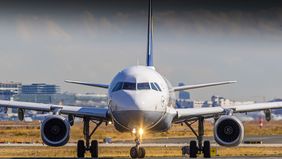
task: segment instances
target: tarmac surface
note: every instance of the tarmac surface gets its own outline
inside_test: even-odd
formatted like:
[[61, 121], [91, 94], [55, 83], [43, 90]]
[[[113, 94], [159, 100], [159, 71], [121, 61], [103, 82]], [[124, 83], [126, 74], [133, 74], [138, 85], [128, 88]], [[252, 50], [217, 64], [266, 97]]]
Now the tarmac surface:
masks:
[[[225, 158], [232, 159], [281, 159], [281, 157], [212, 157], [212, 159], [221, 159]], [[147, 156], [145, 159], [185, 159], [190, 157], [149, 157], [147, 158]], [[197, 157], [201, 159], [203, 157]]]
[[[243, 143], [238, 146], [245, 147], [262, 147], [266, 146], [271, 147], [282, 147], [282, 135], [276, 135], [274, 136], [267, 136], [257, 137], [259, 136], [251, 137], [245, 137]], [[177, 146], [184, 146], [188, 145], [191, 140], [195, 140], [195, 138], [163, 138], [159, 139], [144, 139], [142, 142], [142, 146], [147, 147], [156, 147], [160, 146], [160, 147], [164, 146], [168, 147]], [[113, 140], [113, 142], [108, 144], [104, 143], [99, 144], [99, 146], [106, 147], [125, 147], [134, 146], [134, 142], [131, 140]], [[38, 143], [0, 143], [0, 147], [7, 146], [45, 146], [44, 144]], [[215, 141], [213, 137], [206, 137], [208, 138], [204, 138], [204, 140], [209, 140], [211, 141], [211, 145], [215, 147], [218, 146]], [[244, 144], [244, 142], [259, 142], [257, 141], [262, 142], [259, 144]], [[69, 143], [65, 146], [76, 146], [76, 143]]]
[[[143, 140], [142, 146], [145, 147], [171, 147], [169, 146], [176, 147], [186, 146], [189, 144], [190, 140], [195, 140], [195, 138], [162, 138], [160, 139], [147, 139]], [[277, 135], [275, 136], [267, 136], [257, 137], [259, 136], [251, 137], [245, 137], [244, 141], [261, 141], [261, 144], [243, 144], [245, 143], [238, 145], [241, 147], [282, 147], [282, 135]], [[113, 140], [113, 143], [108, 144], [104, 143], [100, 143], [99, 146], [102, 147], [129, 147], [134, 146], [134, 144], [132, 140], [121, 140], [119, 141]], [[41, 147], [46, 145], [41, 144], [19, 143], [0, 143], [0, 147], [14, 146], [18, 147], [25, 146], [36, 146]], [[226, 158], [231, 159], [281, 159], [282, 157], [261, 157], [257, 156], [259, 157], [213, 157], [211, 158], [218, 159]], [[146, 157], [146, 159], [185, 159], [190, 157]], [[204, 139], [206, 140], [210, 140], [211, 142], [211, 146], [216, 147], [220, 146], [219, 145], [215, 143], [213, 137], [208, 137]], [[76, 143], [70, 143], [65, 146], [76, 146]], [[112, 159], [110, 158], [102, 158], [105, 159]], [[122, 158], [114, 158], [117, 159], [124, 159]], [[20, 159], [18, 156], [16, 159]], [[44, 158], [39, 158], [42, 159], [46, 159]], [[28, 158], [24, 158], [22, 159], [26, 159]], [[47, 158], [50, 159], [52, 158]], [[57, 159], [59, 158], [54, 158]]]
[[[212, 159], [224, 159], [222, 158], [227, 159], [225, 158], [230, 159], [281, 159], [281, 157], [212, 157]], [[147, 157], [144, 159], [185, 159], [190, 157]], [[8, 159], [61, 159], [59, 158], [5, 158]], [[98, 158], [101, 159], [128, 159], [126, 158]], [[78, 159], [76, 158], [67, 158], [70, 159]], [[201, 159], [201, 157], [197, 157], [199, 158]], [[87, 159], [89, 158], [84, 158]], [[65, 157], [64, 159], [66, 159]]]
[[[153, 144], [142, 144], [142, 147], [179, 147], [186, 146], [189, 144], [182, 144], [164, 143], [157, 144], [151, 143]], [[21, 144], [15, 143], [17, 144], [4, 143], [6, 144], [0, 144], [0, 147], [30, 147], [43, 147], [48, 145], [40, 144], [24, 144], [26, 143]], [[240, 144], [239, 147], [282, 147], [282, 144]], [[99, 147], [130, 147], [135, 146], [135, 144], [119, 143], [113, 143], [111, 144], [99, 144]], [[67, 144], [64, 146], [76, 146], [76, 144], [74, 143], [69, 143], [71, 144]], [[212, 147], [220, 147], [219, 145], [215, 144], [211, 144]]]
[[[142, 144], [162, 144], [166, 143], [173, 144], [188, 144], [191, 140], [195, 140], [197, 139], [193, 137], [190, 137], [186, 138], [169, 138], [151, 139], [144, 139], [142, 142]], [[262, 141], [263, 144], [282, 144], [282, 135], [274, 135], [272, 136], [250, 136], [244, 137], [243, 143], [246, 141]], [[115, 143], [131, 143], [134, 141], [128, 140], [116, 140], [112, 142]], [[214, 144], [216, 143], [214, 139], [214, 137], [205, 137], [204, 140], [210, 140], [211, 143]]]

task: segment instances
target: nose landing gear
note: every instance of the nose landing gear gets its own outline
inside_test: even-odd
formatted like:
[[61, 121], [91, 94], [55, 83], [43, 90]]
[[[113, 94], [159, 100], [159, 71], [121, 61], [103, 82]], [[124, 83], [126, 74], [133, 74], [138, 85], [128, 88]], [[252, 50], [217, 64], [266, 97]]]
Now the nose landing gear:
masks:
[[[131, 158], [144, 158], [146, 153], [145, 150], [145, 148], [140, 146], [141, 142], [141, 139], [140, 141], [142, 134], [138, 134], [133, 130], [135, 133], [134, 132], [135, 136], [135, 140], [136, 146], [132, 147], [130, 150], [130, 154]], [[143, 129], [142, 132], [143, 134]]]
[[145, 156], [145, 151], [144, 147], [135, 146], [130, 149], [130, 154], [131, 158], [144, 158]]

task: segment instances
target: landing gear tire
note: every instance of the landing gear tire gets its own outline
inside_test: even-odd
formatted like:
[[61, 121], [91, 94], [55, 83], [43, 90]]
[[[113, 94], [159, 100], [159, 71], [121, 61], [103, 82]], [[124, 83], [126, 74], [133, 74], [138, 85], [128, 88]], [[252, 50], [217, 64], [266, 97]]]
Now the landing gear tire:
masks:
[[189, 146], [183, 146], [181, 150], [182, 150], [182, 156], [184, 156], [188, 154], [189, 154], [190, 148], [189, 150]]
[[204, 158], [211, 158], [210, 149], [210, 141], [204, 141], [203, 154], [204, 152]]
[[190, 141], [190, 149], [189, 150], [190, 158], [197, 158], [197, 155], [198, 149], [196, 141], [192, 140], [194, 141]]
[[98, 141], [96, 140], [92, 140], [91, 143], [90, 149], [91, 157], [94, 158], [98, 158]]
[[146, 154], [145, 149], [146, 148], [140, 147], [139, 148], [139, 153], [138, 157], [140, 158], [144, 158], [145, 156], [145, 152]]
[[85, 150], [84, 141], [83, 140], [79, 140], [77, 143], [77, 157], [80, 158], [84, 158], [85, 154]]
[[143, 147], [139, 147], [135, 146], [136, 147], [132, 147], [130, 150], [130, 154], [131, 158], [144, 158], [145, 156], [145, 149]]
[[138, 148], [136, 147], [132, 147], [130, 150], [130, 154], [131, 158], [138, 158]]

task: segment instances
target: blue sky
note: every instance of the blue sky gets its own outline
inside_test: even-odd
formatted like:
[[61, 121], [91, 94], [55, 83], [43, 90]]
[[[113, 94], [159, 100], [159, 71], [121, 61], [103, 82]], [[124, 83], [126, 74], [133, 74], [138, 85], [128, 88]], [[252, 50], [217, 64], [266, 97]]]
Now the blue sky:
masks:
[[[238, 84], [196, 90], [191, 92], [194, 99], [208, 99], [214, 94], [225, 96], [232, 99], [241, 100], [255, 100], [270, 99], [281, 96], [282, 84], [282, 52], [282, 7], [276, 3], [254, 7], [253, 5], [241, 7], [236, 3], [235, 7], [227, 7], [231, 4], [225, 4], [220, 7], [213, 5], [203, 5], [193, 2], [192, 7], [179, 0], [174, 3], [170, 1], [165, 1], [165, 5], [160, 5], [162, 1], [155, 1], [154, 20], [154, 52], [156, 69], [176, 85], [179, 81], [188, 84], [193, 84], [226, 80], [238, 80]], [[15, 8], [8, 3], [6, 9], [0, 11], [0, 61], [1, 81], [19, 81], [24, 83], [43, 82], [58, 84], [66, 91], [85, 92], [107, 92], [100, 89], [67, 84], [62, 81], [66, 79], [80, 80], [101, 83], [109, 83], [115, 74], [122, 69], [132, 65], [145, 63], [147, 18], [146, 14], [147, 4], [140, 1], [133, 3], [121, 3], [107, 8], [107, 3], [100, 3], [96, 2], [68, 5], [64, 2], [64, 8], [56, 7], [56, 3], [44, 9], [40, 3], [30, 7], [20, 5], [19, 0]], [[113, 0], [108, 4], [116, 4]]]

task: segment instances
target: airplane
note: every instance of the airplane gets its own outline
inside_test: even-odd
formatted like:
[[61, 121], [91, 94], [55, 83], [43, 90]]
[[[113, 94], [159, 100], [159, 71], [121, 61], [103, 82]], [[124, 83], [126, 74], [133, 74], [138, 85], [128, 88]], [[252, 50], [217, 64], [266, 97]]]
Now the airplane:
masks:
[[[83, 128], [84, 140], [77, 141], [77, 157], [84, 158], [86, 151], [90, 151], [91, 157], [98, 158], [98, 140], [91, 140], [92, 136], [101, 124], [112, 122], [116, 130], [123, 132], [131, 132], [135, 137], [134, 141], [136, 145], [130, 149], [130, 156], [133, 158], [144, 158], [146, 154], [145, 149], [142, 145], [141, 140], [144, 131], [148, 132], [163, 132], [169, 130], [173, 124], [185, 124], [195, 135], [197, 140], [190, 141], [190, 147], [186, 146], [181, 149], [187, 148], [191, 158], [196, 158], [200, 152], [206, 158], [210, 158], [210, 140], [203, 141], [204, 133], [204, 123], [206, 119], [215, 118], [214, 131], [214, 137], [216, 142], [220, 145], [230, 147], [240, 145], [244, 136], [244, 127], [242, 123], [234, 114], [264, 110], [267, 118], [271, 117], [271, 109], [282, 108], [282, 102], [259, 103], [244, 105], [238, 105], [226, 107], [212, 107], [179, 109], [175, 107], [175, 92], [194, 89], [235, 83], [237, 81], [229, 81], [173, 87], [166, 78], [156, 71], [153, 61], [153, 30], [152, 7], [152, 0], [149, 0], [148, 19], [147, 52], [146, 66], [134, 66], [123, 69], [113, 78], [110, 84], [103, 84], [66, 80], [69, 83], [101, 88], [108, 90], [108, 108], [85, 107], [47, 104], [15, 101], [10, 101], [0, 100], [0, 106], [12, 108], [17, 108], [19, 120], [23, 120], [25, 110], [32, 110], [52, 113], [42, 121], [40, 128], [41, 138], [46, 145], [55, 147], [67, 144], [70, 136], [70, 128], [74, 123], [74, 118], [83, 118]], [[196, 133], [192, 125], [198, 121], [198, 129]], [[90, 123], [94, 123], [95, 127], [90, 131]], [[67, 114], [67, 117], [62, 116]]]

